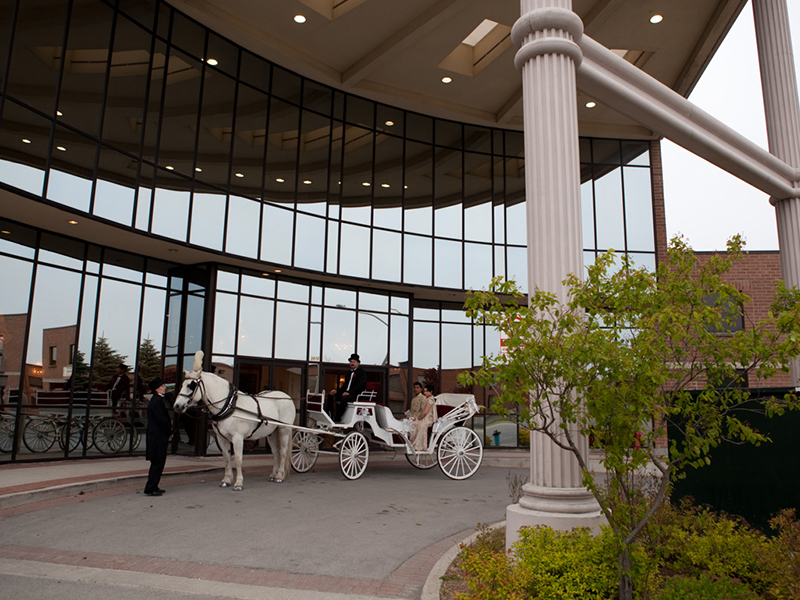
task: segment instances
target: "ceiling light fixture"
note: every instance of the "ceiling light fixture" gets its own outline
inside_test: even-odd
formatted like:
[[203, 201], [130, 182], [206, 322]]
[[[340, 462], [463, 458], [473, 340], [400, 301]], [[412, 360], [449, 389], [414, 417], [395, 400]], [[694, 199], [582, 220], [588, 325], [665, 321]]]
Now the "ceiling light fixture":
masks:
[[56, 113], [57, 116], [59, 117], [63, 116], [63, 113], [59, 110], [57, 110]]
[[211, 58], [210, 58], [206, 60], [207, 64], [211, 65], [212, 66], [216, 66], [219, 64], [217, 59]]
[[367, 187], [369, 187], [371, 185], [370, 182], [362, 182], [362, 186]]
[[308, 179], [304, 180], [303, 179], [303, 184], [308, 185], [309, 185], [313, 182], [310, 180], [306, 180]]
[[69, 220], [67, 224], [76, 225], [79, 223], [75, 220]]
[[385, 121], [385, 125], [389, 127], [394, 126], [394, 122], [390, 120], [386, 120], [388, 121]]
[[26, 138], [22, 138], [22, 140], [21, 141], [26, 144], [30, 144], [32, 143], [30, 139]]
[[663, 21], [663, 16], [659, 14], [655, 14], [649, 19], [652, 24], [657, 24]]
[[174, 170], [174, 167], [171, 165], [166, 165], [165, 168], [166, 170], [170, 170], [170, 171]]
[[294, 16], [294, 21], [299, 24], [305, 23], [307, 18], [303, 15], [299, 14]]
[[276, 182], [280, 183], [284, 183], [286, 181], [282, 178], [276, 178]]
[[244, 177], [244, 174], [240, 172], [236, 172], [238, 173], [235, 173], [235, 177], [242, 178]]
[[448, 76], [444, 76], [446, 77], [442, 77], [441, 81], [445, 84], [448, 84], [452, 82], [452, 78]]
[[274, 272], [277, 273], [281, 273], [281, 269], [274, 269]]
[[386, 183], [381, 184], [381, 187], [384, 188], [389, 188], [390, 186], [390, 184]]
[[0, 230], [0, 234], [2, 234], [6, 235], [10, 234], [10, 231], [8, 230]]
[[63, 146], [57, 146], [56, 149], [60, 151], [65, 152], [67, 149]]
[[590, 109], [596, 107], [596, 102], [592, 101], [588, 101], [587, 103], [586, 101], [585, 107]]
[[195, 171], [198, 172], [202, 172], [202, 168], [198, 167], [195, 167]]

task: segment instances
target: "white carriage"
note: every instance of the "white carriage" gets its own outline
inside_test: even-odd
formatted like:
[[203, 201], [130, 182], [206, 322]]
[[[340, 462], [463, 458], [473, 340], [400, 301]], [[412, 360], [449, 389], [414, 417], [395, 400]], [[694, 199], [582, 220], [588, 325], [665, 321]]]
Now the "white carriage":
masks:
[[480, 436], [471, 429], [464, 426], [464, 422], [479, 411], [474, 395], [446, 393], [435, 397], [438, 418], [429, 429], [427, 451], [416, 451], [411, 442], [411, 423], [409, 419], [397, 420], [387, 406], [375, 402], [376, 392], [368, 391], [359, 395], [356, 401], [349, 403], [341, 422], [335, 422], [325, 409], [325, 394], [309, 394], [307, 398], [307, 427], [296, 429], [292, 439], [291, 464], [295, 471], [303, 473], [313, 468], [321, 452], [338, 452], [340, 468], [345, 477], [352, 480], [357, 479], [365, 472], [369, 458], [370, 446], [403, 453], [411, 465], [420, 469], [430, 469], [438, 465], [444, 474], [452, 479], [461, 480], [472, 476], [479, 468], [483, 455], [483, 445]]

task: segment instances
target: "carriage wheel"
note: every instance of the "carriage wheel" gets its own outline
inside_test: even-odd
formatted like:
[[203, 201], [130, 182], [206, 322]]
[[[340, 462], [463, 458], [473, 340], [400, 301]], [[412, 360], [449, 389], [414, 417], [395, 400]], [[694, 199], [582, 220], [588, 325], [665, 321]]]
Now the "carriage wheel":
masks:
[[52, 421], [40, 418], [32, 418], [26, 422], [23, 432], [23, 443], [28, 450], [35, 453], [46, 452], [55, 444], [58, 434], [56, 427]]
[[79, 445], [81, 444], [83, 435], [83, 428], [81, 420], [78, 418], [74, 418], [62, 424], [59, 434], [59, 445], [61, 449], [66, 449], [70, 453], [76, 450]]
[[357, 431], [353, 431], [346, 436], [340, 447], [339, 456], [340, 467], [345, 477], [351, 480], [358, 479], [364, 472], [366, 468], [368, 460], [369, 450], [367, 441], [364, 435]]
[[438, 464], [437, 454], [434, 452], [430, 453], [410, 453], [405, 455], [409, 463], [413, 466], [419, 469], [426, 470], [433, 468]]
[[474, 474], [481, 464], [483, 453], [483, 446], [479, 436], [471, 429], [464, 427], [455, 427], [444, 434], [438, 446], [437, 453], [439, 465], [444, 474], [452, 479], [461, 480], [468, 478]]
[[15, 421], [14, 416], [3, 414], [0, 418], [0, 452], [7, 453], [12, 451], [14, 445]]
[[112, 417], [106, 417], [95, 425], [92, 435], [92, 439], [96, 448], [101, 452], [105, 454], [114, 454], [123, 449], [127, 440], [127, 429], [125, 425], [117, 419]]
[[291, 465], [293, 470], [299, 473], [305, 473], [312, 469], [316, 463], [319, 455], [319, 436], [308, 432], [298, 431], [292, 436]]

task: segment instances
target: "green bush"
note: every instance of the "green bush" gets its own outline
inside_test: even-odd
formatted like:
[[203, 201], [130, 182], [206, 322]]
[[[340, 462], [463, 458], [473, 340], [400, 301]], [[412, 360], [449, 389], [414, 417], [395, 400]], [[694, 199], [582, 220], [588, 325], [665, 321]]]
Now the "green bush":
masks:
[[698, 578], [690, 579], [679, 577], [674, 577], [665, 582], [665, 586], [656, 596], [656, 600], [760, 600], [760, 596], [751, 591], [747, 586], [729, 579], [716, 579], [704, 574]]

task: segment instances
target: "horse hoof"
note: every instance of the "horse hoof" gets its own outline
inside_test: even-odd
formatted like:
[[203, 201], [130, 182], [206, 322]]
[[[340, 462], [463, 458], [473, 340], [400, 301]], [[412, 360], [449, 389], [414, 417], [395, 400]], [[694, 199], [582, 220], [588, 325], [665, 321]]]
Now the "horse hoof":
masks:
[[271, 476], [268, 479], [269, 482], [274, 482], [276, 481], [275, 477]]
[[235, 491], [241, 491], [243, 490], [243, 486], [234, 486], [233, 489]]
[[229, 484], [225, 482], [222, 482], [220, 485], [220, 487], [225, 488], [229, 486]]
[[275, 478], [270, 480], [274, 481], [272, 482], [279, 483], [283, 483], [283, 479], [277, 478]]

